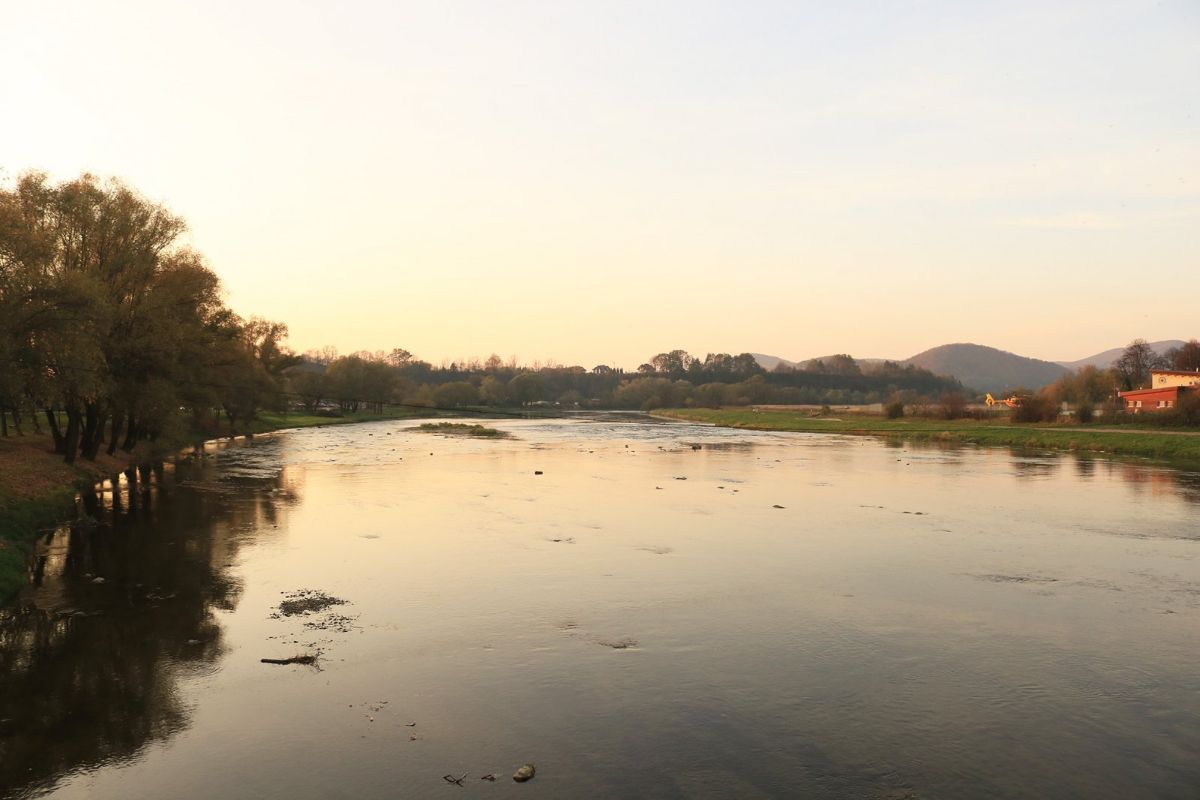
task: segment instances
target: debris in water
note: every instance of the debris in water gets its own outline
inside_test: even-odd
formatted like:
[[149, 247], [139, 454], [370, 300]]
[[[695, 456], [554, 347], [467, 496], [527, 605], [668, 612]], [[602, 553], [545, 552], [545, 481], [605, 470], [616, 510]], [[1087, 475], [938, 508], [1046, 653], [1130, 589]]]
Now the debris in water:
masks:
[[544, 474], [542, 470], [535, 470], [534, 474], [536, 475], [540, 475]]
[[285, 596], [284, 601], [279, 605], [278, 612], [272, 615], [272, 618], [286, 617], [309, 614], [322, 611], [332, 606], [345, 604], [349, 601], [326, 594], [322, 591], [311, 589], [300, 589]]
[[513, 776], [513, 780], [517, 782], [525, 782], [533, 778], [535, 774], [535, 768], [533, 764], [526, 764], [517, 769]]
[[457, 778], [450, 774], [444, 775], [443, 778], [446, 782], [460, 786], [463, 786], [463, 781], [467, 776], [468, 773], [464, 773], [463, 775]]
[[773, 508], [778, 509], [784, 509], [785, 507], [779, 504], [775, 504], [774, 503]]
[[971, 576], [979, 580], [997, 583], [1051, 583], [1058, 582], [1057, 578], [1032, 575], [985, 574], [976, 574]]
[[678, 476], [674, 479], [683, 481], [687, 480], [687, 476]]
[[354, 623], [357, 617], [352, 617], [336, 614], [329, 614], [325, 618], [310, 620], [303, 623], [304, 628], [315, 630], [332, 630], [341, 633], [348, 633], [356, 627]]
[[621, 650], [634, 648], [638, 647], [638, 640], [626, 637], [618, 640], [599, 640], [598, 644], [612, 649]]
[[494, 782], [496, 781], [496, 776], [492, 773], [487, 774], [483, 776], [482, 775], [480, 779], [485, 781]]
[[105, 583], [105, 578], [99, 576], [92, 579], [91, 583], [96, 584], [101, 584]]
[[299, 655], [284, 659], [264, 658], [260, 659], [260, 663], [282, 665], [299, 664], [306, 665], [314, 665], [318, 659], [315, 655]]

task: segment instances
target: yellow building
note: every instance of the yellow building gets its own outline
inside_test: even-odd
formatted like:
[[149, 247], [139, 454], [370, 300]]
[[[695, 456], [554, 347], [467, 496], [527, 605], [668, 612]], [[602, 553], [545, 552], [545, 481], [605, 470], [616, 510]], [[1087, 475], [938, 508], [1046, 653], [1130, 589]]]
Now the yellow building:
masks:
[[1149, 388], [1155, 389], [1175, 387], [1200, 387], [1200, 370], [1194, 371], [1155, 370], [1151, 371], [1151, 383]]

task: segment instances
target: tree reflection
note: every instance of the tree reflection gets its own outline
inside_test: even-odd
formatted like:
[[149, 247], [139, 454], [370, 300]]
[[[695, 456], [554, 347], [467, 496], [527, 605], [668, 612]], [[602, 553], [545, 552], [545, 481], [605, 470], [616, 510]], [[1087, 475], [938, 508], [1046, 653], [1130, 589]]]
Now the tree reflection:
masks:
[[151, 742], [164, 740], [188, 725], [189, 714], [178, 689], [180, 678], [211, 668], [222, 651], [222, 630], [214, 612], [235, 607], [241, 587], [228, 571], [236, 555], [240, 533], [252, 529], [269, 536], [281, 505], [296, 502], [296, 495], [285, 488], [285, 475], [227, 475], [210, 460], [196, 459], [162, 471], [132, 471], [83, 503], [89, 517], [49, 534], [39, 543], [30, 586], [21, 594], [16, 607], [0, 611], [0, 784], [15, 798], [35, 793], [74, 771], [130, 757]]

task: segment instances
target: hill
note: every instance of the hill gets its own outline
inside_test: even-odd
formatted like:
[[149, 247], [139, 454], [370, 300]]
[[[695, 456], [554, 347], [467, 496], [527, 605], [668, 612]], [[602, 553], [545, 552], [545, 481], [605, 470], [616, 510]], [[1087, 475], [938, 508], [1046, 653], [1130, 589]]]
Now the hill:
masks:
[[1021, 356], [986, 346], [967, 343], [955, 343], [932, 348], [901, 362], [925, 368], [936, 374], [955, 377], [966, 386], [979, 391], [998, 392], [1019, 387], [1037, 389], [1054, 381], [1068, 370], [1062, 365]]
[[[829, 362], [836, 357], [836, 354], [815, 358], [811, 358], [800, 361], [792, 361], [776, 356], [766, 354], [752, 353], [752, 355], [764, 370], [771, 371], [781, 364], [787, 367], [806, 369], [816, 361]], [[856, 363], [863, 368], [881, 365], [887, 361], [886, 359], [870, 358], [855, 358]]]
[[754, 353], [750, 353], [764, 370], [771, 371], [781, 364], [791, 367], [796, 366], [796, 363], [780, 357], [766, 354]]
[[[855, 362], [865, 371], [869, 371], [870, 367], [878, 366], [886, 362], [886, 359], [868, 358], [854, 358]], [[819, 361], [828, 364], [840, 354], [832, 354], [826, 356], [808, 359], [798, 364], [801, 369], [808, 369], [814, 362]]]
[[[1125, 347], [1118, 347], [1075, 361], [1060, 361], [1056, 363], [1072, 371], [1077, 370], [1084, 366], [1094, 366], [1104, 370], [1111, 367], [1124, 351]], [[1186, 343], [1181, 340], [1166, 340], [1149, 343], [1151, 348], [1160, 355], [1173, 348], [1182, 346]]]

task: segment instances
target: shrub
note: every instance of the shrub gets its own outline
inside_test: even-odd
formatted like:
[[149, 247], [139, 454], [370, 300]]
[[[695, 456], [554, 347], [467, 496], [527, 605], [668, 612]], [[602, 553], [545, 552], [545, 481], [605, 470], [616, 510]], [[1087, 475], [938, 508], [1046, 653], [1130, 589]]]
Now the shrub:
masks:
[[904, 416], [904, 403], [900, 400], [895, 400], [888, 403], [884, 409], [885, 415], [887, 419], [897, 419]]
[[1059, 406], [1053, 397], [1043, 394], [1021, 397], [1021, 404], [1013, 411], [1012, 420], [1019, 422], [1053, 422], [1058, 418]]
[[949, 392], [942, 395], [939, 404], [939, 411], [942, 418], [948, 420], [955, 420], [963, 417], [966, 409], [966, 399], [961, 393], [955, 392]]

